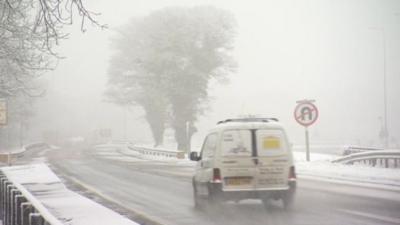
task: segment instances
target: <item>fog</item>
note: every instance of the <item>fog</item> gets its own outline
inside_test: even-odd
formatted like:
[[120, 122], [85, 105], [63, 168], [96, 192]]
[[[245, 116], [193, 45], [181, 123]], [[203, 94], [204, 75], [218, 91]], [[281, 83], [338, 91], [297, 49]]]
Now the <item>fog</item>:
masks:
[[386, 45], [387, 105], [387, 118], [391, 147], [400, 146], [400, 103], [399, 99], [400, 73], [400, 1], [363, 1], [348, 0], [336, 1], [321, 0], [277, 1], [241, 1], [233, 2], [228, 0], [182, 1], [93, 0], [86, 3], [88, 8], [102, 14], [97, 19], [109, 26], [105, 31], [89, 26], [87, 32], [81, 33], [79, 22], [68, 28], [70, 38], [61, 42], [56, 51], [66, 58], [59, 61], [57, 68], [44, 76], [47, 85], [47, 96], [35, 100], [35, 115], [31, 122], [30, 139], [39, 139], [45, 130], [57, 130], [66, 137], [86, 136], [97, 129], [112, 129], [113, 139], [127, 139], [142, 143], [152, 143], [151, 134], [140, 107], [123, 107], [107, 102], [104, 93], [108, 78], [107, 71], [113, 52], [111, 40], [116, 34], [114, 30], [128, 23], [131, 18], [144, 16], [153, 11], [168, 6], [212, 5], [231, 11], [237, 20], [238, 26], [234, 54], [239, 66], [237, 72], [228, 76], [229, 83], [212, 82], [209, 88], [211, 99], [209, 109], [196, 124], [198, 131], [193, 138], [194, 145], [199, 145], [207, 131], [213, 127], [218, 120], [244, 115], [253, 114], [279, 118], [287, 128], [291, 139], [296, 144], [303, 144], [304, 128], [294, 121], [293, 112], [297, 99], [315, 99], [320, 112], [319, 120], [310, 129], [311, 143], [381, 145], [380, 132], [384, 115], [383, 91], [384, 55], [384, 40]]

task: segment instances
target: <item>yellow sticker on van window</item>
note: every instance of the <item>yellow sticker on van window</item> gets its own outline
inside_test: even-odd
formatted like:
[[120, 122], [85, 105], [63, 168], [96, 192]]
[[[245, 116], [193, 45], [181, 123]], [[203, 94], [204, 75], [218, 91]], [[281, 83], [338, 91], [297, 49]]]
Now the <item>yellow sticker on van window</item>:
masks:
[[264, 137], [263, 140], [263, 149], [280, 149], [280, 144], [281, 146], [280, 139], [276, 137], [272, 137], [270, 136], [268, 137]]

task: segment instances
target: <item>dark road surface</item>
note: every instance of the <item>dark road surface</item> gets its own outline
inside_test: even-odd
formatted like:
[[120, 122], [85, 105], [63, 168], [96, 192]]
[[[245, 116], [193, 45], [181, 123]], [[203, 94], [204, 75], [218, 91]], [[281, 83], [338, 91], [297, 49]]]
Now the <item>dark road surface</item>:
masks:
[[256, 200], [241, 201], [240, 203], [227, 203], [216, 209], [211, 209], [206, 213], [197, 211], [193, 208], [191, 178], [193, 170], [193, 164], [182, 162], [163, 162], [152, 160], [142, 160], [132, 157], [110, 153], [91, 150], [60, 150], [48, 152], [49, 161], [59, 172], [77, 181], [101, 195], [160, 224], [176, 225], [191, 224], [241, 224], [245, 225], [256, 224], [287, 225], [342, 225], [357, 224], [361, 225], [376, 224], [382, 225], [391, 224], [400, 224], [400, 193], [398, 192], [305, 179], [299, 179], [296, 200], [294, 207], [290, 212], [283, 210], [280, 203], [272, 201], [269, 207], [265, 208], [261, 202]]

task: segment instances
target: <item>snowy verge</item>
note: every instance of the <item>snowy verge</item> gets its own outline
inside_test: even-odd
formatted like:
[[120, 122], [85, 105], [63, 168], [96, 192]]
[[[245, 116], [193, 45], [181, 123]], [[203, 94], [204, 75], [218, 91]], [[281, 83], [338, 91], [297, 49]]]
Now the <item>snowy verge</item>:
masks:
[[294, 155], [297, 173], [301, 177], [308, 179], [322, 180], [324, 181], [341, 183], [354, 184], [371, 187], [383, 188], [393, 190], [400, 190], [400, 170], [393, 168], [367, 167], [369, 166], [359, 164], [351, 165], [347, 165], [330, 162], [340, 156], [335, 155], [315, 153], [311, 154], [311, 161], [309, 162], [305, 161], [305, 152], [294, 152]]
[[34, 143], [28, 144], [18, 148], [18, 147], [7, 149], [0, 149], [0, 155], [7, 155], [9, 154], [16, 155], [25, 153], [26, 151], [35, 150], [54, 150], [59, 149], [59, 147], [45, 143], [41, 142], [37, 142], [39, 143]]
[[7, 167], [0, 168], [7, 177], [24, 195], [34, 206], [50, 224], [63, 224], [67, 221], [67, 224], [82, 225], [94, 224], [99, 225], [137, 225], [137, 224], [109, 209], [83, 196], [71, 191], [65, 187], [57, 176], [51, 171], [47, 165], [42, 164]]
[[[365, 165], [356, 164], [352, 165], [346, 165], [338, 163], [332, 163], [333, 160], [342, 156], [338, 155], [319, 153], [312, 153], [310, 162], [305, 161], [305, 152], [299, 152], [295, 151], [294, 154], [296, 169], [299, 178], [329, 182], [339, 183], [363, 186], [383, 189], [400, 191], [400, 170], [393, 168], [369, 167]], [[194, 166], [196, 163], [187, 159], [166, 158], [161, 156], [140, 154], [139, 152], [120, 145], [116, 150], [115, 146], [108, 145], [103, 148], [109, 147], [108, 151], [113, 151], [123, 157], [141, 160], [147, 160], [178, 164], [185, 166]], [[104, 157], [111, 157], [108, 155], [104, 155]], [[150, 146], [146, 146], [147, 148], [151, 148]], [[157, 148], [152, 148], [156, 150]]]

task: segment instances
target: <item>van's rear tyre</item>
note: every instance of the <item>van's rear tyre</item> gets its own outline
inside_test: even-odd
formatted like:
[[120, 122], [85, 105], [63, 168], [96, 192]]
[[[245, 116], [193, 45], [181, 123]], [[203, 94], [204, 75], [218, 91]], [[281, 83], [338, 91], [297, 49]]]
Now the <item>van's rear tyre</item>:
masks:
[[293, 209], [294, 198], [293, 195], [289, 194], [290, 195], [284, 195], [286, 196], [282, 197], [283, 208], [286, 210], [290, 210]]
[[194, 207], [195, 209], [202, 210], [206, 207], [207, 201], [202, 197], [198, 195], [197, 189], [195, 184], [193, 181], [193, 193]]
[[290, 189], [283, 194], [281, 199], [283, 204], [283, 208], [286, 210], [290, 210], [294, 208], [293, 207], [295, 196], [295, 189]]
[[210, 201], [209, 196], [202, 196], [198, 194], [196, 186], [193, 180], [193, 192], [194, 208], [198, 210], [204, 210], [210, 207]]
[[193, 186], [193, 190], [194, 206], [195, 209], [204, 211], [205, 210], [210, 210], [214, 211], [214, 209], [218, 208], [219, 204], [220, 206], [220, 201], [217, 199], [213, 198], [213, 196], [209, 195], [203, 196], [199, 195], [196, 189], [196, 186]]

